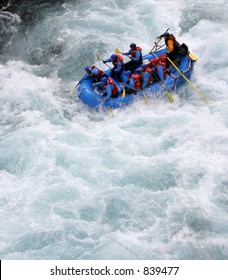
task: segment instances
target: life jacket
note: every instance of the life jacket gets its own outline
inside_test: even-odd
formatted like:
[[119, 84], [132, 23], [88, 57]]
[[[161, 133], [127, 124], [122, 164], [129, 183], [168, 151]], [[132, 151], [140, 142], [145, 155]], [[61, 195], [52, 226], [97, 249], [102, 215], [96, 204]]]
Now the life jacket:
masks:
[[[98, 78], [98, 79], [102, 77], [103, 75], [104, 77], [104, 72], [101, 70], [97, 68], [98, 70], [98, 75], [95, 75], [91, 73], [90, 75], [89, 73], [90, 77], [94, 78]], [[94, 65], [93, 64], [90, 68], [91, 68], [92, 71], [93, 69], [97, 67]]]
[[139, 89], [140, 87], [140, 75], [138, 74], [133, 74], [131, 77], [132, 79], [133, 77], [136, 81], [134, 85], [135, 90], [136, 89]]
[[165, 54], [163, 55], [162, 55], [157, 58], [155, 58], [150, 61], [152, 67], [156, 67], [155, 68], [157, 71], [159, 66], [163, 66], [164, 70], [163, 71], [165, 77], [167, 73], [166, 66], [166, 64], [167, 58]]
[[141, 76], [141, 77], [143, 81], [145, 72], [149, 72], [150, 73], [150, 77], [148, 83], [152, 83], [153, 79], [152, 73], [152, 69], [150, 67], [146, 67], [146, 69], [142, 71]]
[[136, 46], [136, 49], [131, 52], [131, 56], [134, 57], [136, 57], [136, 53], [138, 49], [140, 51], [140, 55], [139, 62], [142, 63], [142, 48], [138, 46]]
[[110, 84], [114, 86], [112, 90], [112, 95], [116, 95], [114, 96], [118, 95], [118, 89], [115, 83], [112, 78], [109, 78], [107, 79], [108, 81], [104, 86], [103, 88], [106, 89], [106, 87]]
[[[117, 60], [116, 61], [112, 61], [112, 62], [114, 66], [114, 68], [117, 68], [118, 63], [121, 61], [123, 62], [123, 58], [120, 54], [116, 54], [117, 56]], [[122, 70], [124, 67], [124, 63], [122, 63]]]
[[169, 40], [173, 41], [174, 50], [175, 52], [179, 50], [178, 49], [180, 46], [179, 42], [177, 42], [175, 36], [172, 34], [171, 34], [166, 38], [165, 39], [165, 43], [168, 48], [168, 42]]

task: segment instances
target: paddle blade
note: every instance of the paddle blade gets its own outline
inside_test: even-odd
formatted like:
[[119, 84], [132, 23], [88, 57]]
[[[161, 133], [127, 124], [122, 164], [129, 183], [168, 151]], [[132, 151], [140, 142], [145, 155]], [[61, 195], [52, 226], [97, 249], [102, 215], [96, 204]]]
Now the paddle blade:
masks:
[[191, 53], [188, 54], [190, 58], [194, 61], [197, 61], [198, 59], [199, 58], [195, 55]]
[[95, 53], [98, 59], [101, 60], [102, 60], [102, 59], [99, 53], [95, 52], [97, 53]]
[[167, 95], [171, 103], [175, 102], [174, 101], [174, 99], [170, 93], [166, 90], [165, 92]]
[[72, 89], [67, 93], [70, 95], [72, 95], [74, 93], [75, 89], [76, 88]]
[[113, 109], [108, 106], [108, 109], [112, 116], [113, 118], [115, 116], [113, 112]]
[[148, 106], [150, 106], [151, 105], [145, 93], [143, 91], [143, 96], [145, 101]]
[[124, 87], [123, 89], [122, 94], [122, 98], [123, 100], [126, 94], [126, 91]]
[[117, 48], [115, 48], [115, 53], [120, 53], [120, 50]]

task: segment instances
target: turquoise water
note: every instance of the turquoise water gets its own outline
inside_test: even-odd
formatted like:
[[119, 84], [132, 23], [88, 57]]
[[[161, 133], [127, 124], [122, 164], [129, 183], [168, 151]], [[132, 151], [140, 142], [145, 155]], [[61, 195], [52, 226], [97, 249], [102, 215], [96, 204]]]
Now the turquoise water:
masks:
[[[227, 5], [226, 1], [211, 2], [189, 1], [134, 1], [98, 1], [57, 1], [50, 3], [43, 1], [34, 5], [2, 8], [0, 12], [1, 40], [0, 51], [0, 152], [0, 217], [1, 221], [0, 238], [0, 259], [228, 259], [228, 194], [227, 190], [228, 182], [228, 104]], [[126, 51], [132, 41], [142, 46], [144, 55], [149, 52], [157, 36], [168, 28], [177, 36], [179, 41], [187, 43], [191, 51], [199, 57], [191, 81], [209, 100], [208, 106], [188, 84], [173, 94], [175, 101], [172, 105], [168, 99], [150, 100], [151, 107], [142, 100], [123, 110], [114, 110], [114, 117], [107, 112], [96, 112], [82, 104], [75, 93], [72, 97], [67, 94], [84, 74], [84, 66], [94, 63], [105, 70], [105, 65], [96, 59], [95, 51], [107, 58], [117, 48]]]

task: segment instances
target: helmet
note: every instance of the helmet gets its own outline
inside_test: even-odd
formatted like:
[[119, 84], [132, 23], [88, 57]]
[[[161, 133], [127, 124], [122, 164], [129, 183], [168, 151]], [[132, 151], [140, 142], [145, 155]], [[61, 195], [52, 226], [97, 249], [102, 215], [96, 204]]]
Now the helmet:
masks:
[[111, 57], [115, 62], [117, 59], [117, 55], [116, 54], [112, 54]]
[[166, 33], [162, 34], [162, 37], [168, 37], [170, 34], [168, 32], [164, 32]]
[[147, 64], [143, 64], [142, 63], [141, 68], [145, 70], [147, 66], [145, 65]]
[[101, 80], [102, 83], [106, 84], [107, 82], [107, 78], [106, 77], [102, 77]]
[[130, 48], [136, 48], [136, 44], [135, 43], [131, 43], [130, 46]]
[[88, 66], [86, 66], [85, 69], [86, 72], [89, 72], [90, 71], [90, 67]]
[[129, 70], [125, 72], [125, 75], [128, 77], [130, 77], [132, 74], [130, 70]]

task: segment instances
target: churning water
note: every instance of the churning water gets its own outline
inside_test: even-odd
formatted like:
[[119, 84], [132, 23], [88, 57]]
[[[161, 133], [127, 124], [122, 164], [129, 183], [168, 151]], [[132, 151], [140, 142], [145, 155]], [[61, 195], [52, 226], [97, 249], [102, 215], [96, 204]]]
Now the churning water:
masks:
[[[170, 0], [164, 1], [159, 0], [65, 1], [3, 1], [0, 12], [0, 215], [1, 222], [0, 235], [0, 259], [228, 259], [228, 254], [228, 85], [228, 27], [227, 1]], [[96, 112], [86, 106], [78, 99], [77, 93], [70, 97], [67, 93], [84, 74], [84, 67], [94, 63], [105, 70], [106, 66], [96, 59], [95, 51], [106, 59], [117, 48], [126, 51], [132, 41], [143, 47], [143, 54], [148, 53], [159, 35], [168, 28], [181, 42], [185, 42], [198, 58], [191, 81], [210, 102], [206, 105], [188, 83], [173, 94], [175, 101], [172, 105], [168, 99], [150, 101], [151, 107], [141, 100], [123, 110], [115, 110], [115, 118], [108, 112]]]

